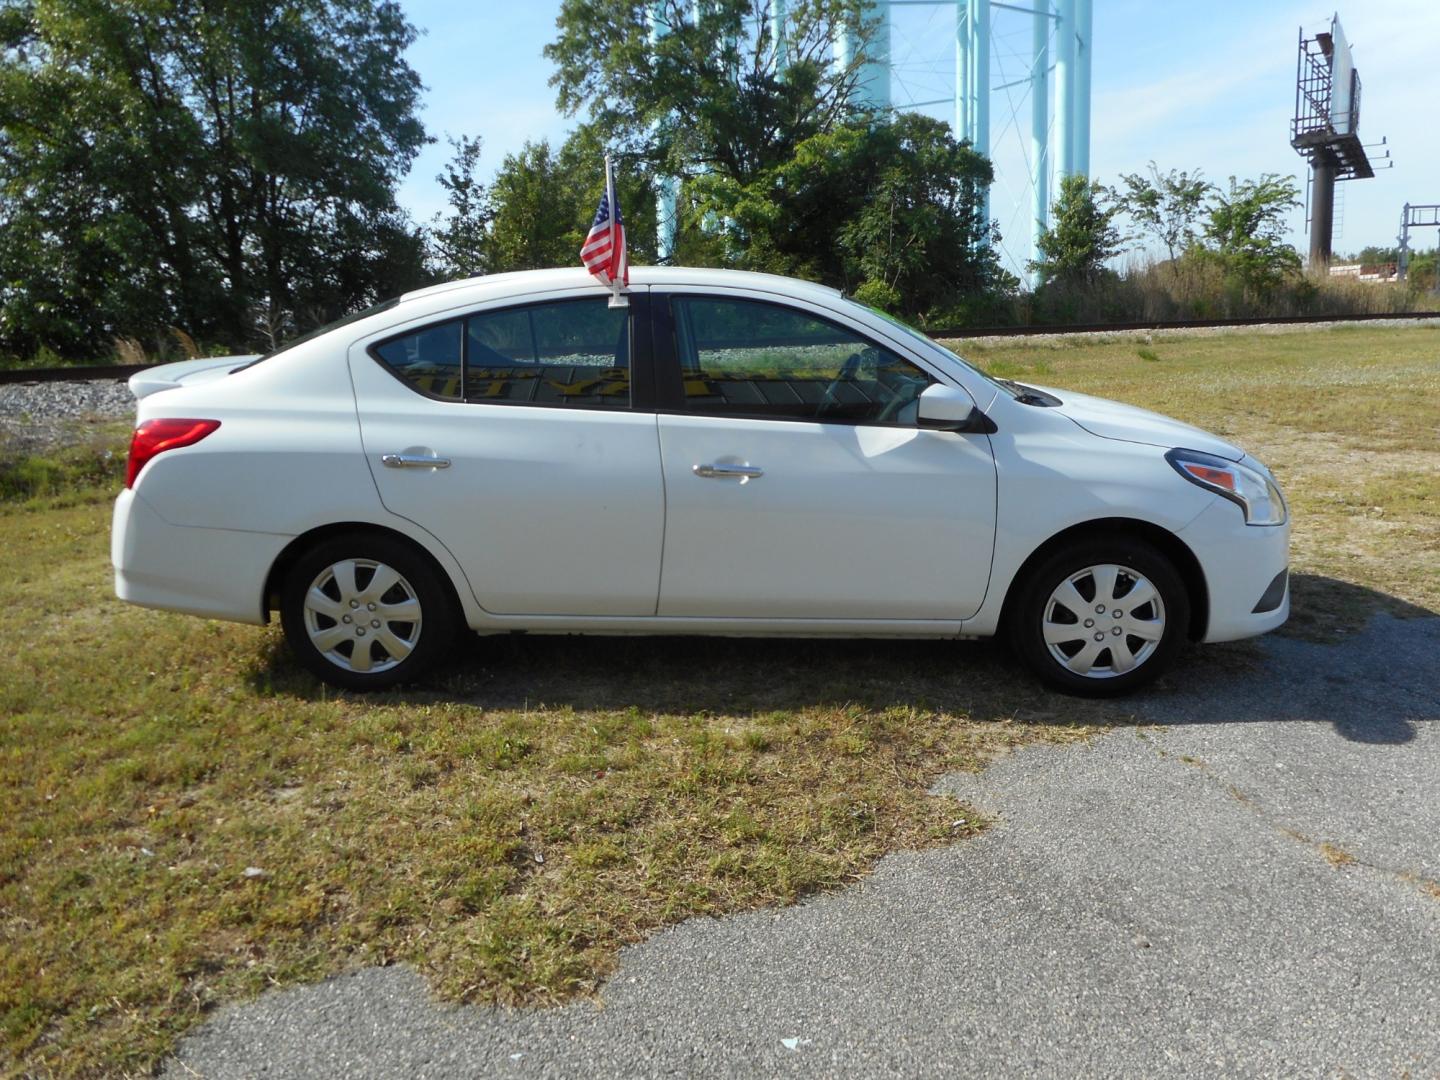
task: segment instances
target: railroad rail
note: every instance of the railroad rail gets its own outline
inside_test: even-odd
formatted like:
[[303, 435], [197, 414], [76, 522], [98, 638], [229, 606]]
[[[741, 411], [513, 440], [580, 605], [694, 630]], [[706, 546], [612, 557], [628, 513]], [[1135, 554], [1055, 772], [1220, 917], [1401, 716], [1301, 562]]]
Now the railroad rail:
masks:
[[[1440, 318], [1438, 311], [1338, 316], [1287, 316], [1283, 317], [1086, 324], [940, 328], [925, 331], [929, 337], [937, 339], [959, 339], [985, 337], [1055, 336], [1086, 333], [1112, 333], [1264, 326], [1273, 325], [1306, 325], [1397, 320], [1421, 322]], [[0, 384], [64, 381], [89, 381], [122, 380], [156, 365], [100, 365], [0, 370]]]

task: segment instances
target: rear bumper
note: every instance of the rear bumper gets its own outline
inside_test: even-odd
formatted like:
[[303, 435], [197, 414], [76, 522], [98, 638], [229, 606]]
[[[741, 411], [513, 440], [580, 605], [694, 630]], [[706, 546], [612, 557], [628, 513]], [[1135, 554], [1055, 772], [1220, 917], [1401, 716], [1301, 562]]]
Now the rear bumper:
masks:
[[113, 514], [111, 551], [117, 597], [137, 605], [259, 625], [267, 620], [263, 591], [270, 568], [291, 537], [267, 533], [182, 526], [167, 523], [136, 491], [126, 489], [117, 499]]
[[1279, 599], [1270, 591], [1289, 564], [1289, 526], [1246, 526], [1241, 511], [1230, 501], [1218, 498], [1179, 534], [1200, 562], [1208, 591], [1209, 617], [1202, 641], [1219, 643], [1263, 634], [1283, 624], [1289, 616], [1290, 604], [1288, 581], [1282, 587]]

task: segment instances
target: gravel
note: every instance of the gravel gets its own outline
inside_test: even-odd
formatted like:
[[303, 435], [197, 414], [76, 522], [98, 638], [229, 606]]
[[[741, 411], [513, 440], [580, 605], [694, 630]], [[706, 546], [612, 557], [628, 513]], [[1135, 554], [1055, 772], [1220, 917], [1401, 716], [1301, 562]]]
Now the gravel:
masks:
[[1219, 669], [1196, 654], [1157, 691], [1131, 699], [1146, 728], [1123, 728], [1085, 744], [1026, 748], [977, 775], [951, 775], [936, 786], [1000, 818], [981, 837], [945, 849], [888, 856], [864, 884], [781, 910], [687, 922], [626, 951], [600, 1002], [539, 1011], [456, 1007], [433, 1002], [419, 976], [404, 967], [371, 969], [224, 1008], [182, 1043], [166, 1077], [780, 1076], [1433, 1076], [1440, 1066], [1440, 718], [1440, 618], [1379, 618], [1337, 647], [1272, 636], [1234, 650]]
[[124, 380], [84, 381], [70, 381], [0, 384], [0, 455], [11, 456], [45, 453], [74, 442], [88, 426], [133, 418], [135, 414], [135, 400]]

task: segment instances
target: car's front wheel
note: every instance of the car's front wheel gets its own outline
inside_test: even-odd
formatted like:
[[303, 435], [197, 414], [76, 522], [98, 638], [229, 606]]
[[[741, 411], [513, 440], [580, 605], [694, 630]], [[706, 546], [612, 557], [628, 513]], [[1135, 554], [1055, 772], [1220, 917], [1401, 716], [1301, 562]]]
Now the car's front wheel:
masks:
[[300, 557], [287, 573], [281, 592], [281, 623], [295, 657], [323, 681], [342, 688], [361, 691], [380, 690], [418, 678], [443, 657], [452, 645], [457, 621], [450, 592], [431, 565], [408, 544], [386, 536], [358, 534], [325, 540]]
[[1172, 664], [1185, 639], [1190, 615], [1189, 597], [1182, 579], [1170, 561], [1153, 546], [1137, 539], [1117, 537], [1110, 540], [1086, 541], [1056, 552], [1030, 574], [1009, 617], [1011, 640], [1021, 658], [1046, 682], [1066, 692], [1086, 696], [1111, 696], [1129, 692], [1153, 681]]

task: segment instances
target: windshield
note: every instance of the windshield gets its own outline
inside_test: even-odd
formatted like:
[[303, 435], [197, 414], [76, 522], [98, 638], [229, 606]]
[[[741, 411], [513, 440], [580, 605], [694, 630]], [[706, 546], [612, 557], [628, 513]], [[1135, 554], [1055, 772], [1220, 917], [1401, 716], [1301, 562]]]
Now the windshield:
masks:
[[845, 297], [847, 303], [879, 317], [912, 339], [926, 351], [936, 354], [949, 361], [960, 364], [1012, 398], [1018, 396], [1017, 384], [989, 375], [924, 333], [895, 316], [882, 310]]
[[253, 366], [305, 343], [331, 331], [396, 307], [400, 302], [400, 297], [395, 297], [348, 315], [289, 340], [278, 347], [234, 369], [231, 373], [237, 372]]

